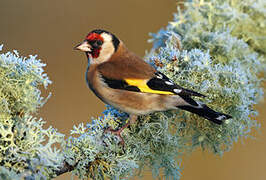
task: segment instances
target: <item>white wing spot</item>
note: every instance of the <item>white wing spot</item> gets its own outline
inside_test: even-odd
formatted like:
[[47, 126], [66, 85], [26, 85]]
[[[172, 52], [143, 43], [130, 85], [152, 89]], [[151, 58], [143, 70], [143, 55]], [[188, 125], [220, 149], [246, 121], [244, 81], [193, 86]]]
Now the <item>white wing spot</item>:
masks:
[[158, 74], [155, 76], [159, 79], [162, 79], [164, 77], [160, 74]]
[[179, 93], [183, 90], [179, 89], [174, 89], [173, 91], [176, 93]]
[[227, 117], [224, 115], [222, 115], [216, 118], [218, 120], [222, 120]]
[[165, 81], [165, 84], [170, 85], [175, 85], [173, 83], [169, 81]]

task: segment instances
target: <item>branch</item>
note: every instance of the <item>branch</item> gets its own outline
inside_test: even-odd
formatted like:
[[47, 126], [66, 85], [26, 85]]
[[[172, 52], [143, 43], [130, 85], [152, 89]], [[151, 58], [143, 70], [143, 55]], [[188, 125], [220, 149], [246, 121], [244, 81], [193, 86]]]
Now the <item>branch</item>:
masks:
[[59, 170], [55, 170], [54, 173], [57, 175], [55, 176], [59, 176], [65, 173], [70, 172], [73, 170], [74, 170], [75, 166], [76, 165], [72, 166], [70, 165], [65, 161], [64, 161], [63, 165], [60, 169], [59, 167]]

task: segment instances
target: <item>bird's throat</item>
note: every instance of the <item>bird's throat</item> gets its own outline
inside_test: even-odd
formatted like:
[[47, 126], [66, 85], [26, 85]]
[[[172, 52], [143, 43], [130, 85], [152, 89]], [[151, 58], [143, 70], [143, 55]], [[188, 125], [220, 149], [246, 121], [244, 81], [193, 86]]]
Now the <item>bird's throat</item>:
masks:
[[93, 59], [94, 58], [98, 58], [99, 57], [101, 48], [96, 48], [92, 49], [92, 52], [90, 53]]

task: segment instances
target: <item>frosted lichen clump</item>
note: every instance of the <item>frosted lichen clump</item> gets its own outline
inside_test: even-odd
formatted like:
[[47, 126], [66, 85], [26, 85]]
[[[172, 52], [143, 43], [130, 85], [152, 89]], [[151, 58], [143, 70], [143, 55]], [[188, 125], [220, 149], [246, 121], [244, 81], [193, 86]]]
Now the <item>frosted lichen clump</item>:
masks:
[[[153, 37], [154, 47], [147, 59], [161, 71], [171, 78], [178, 84], [204, 94], [208, 97], [201, 100], [217, 110], [232, 115], [233, 119], [227, 120], [225, 124], [220, 126], [214, 124], [190, 113], [180, 112], [179, 119], [180, 123], [180, 127], [176, 127], [181, 131], [179, 135], [189, 142], [186, 147], [191, 150], [199, 146], [204, 149], [208, 149], [216, 153], [221, 154], [231, 148], [233, 142], [237, 141], [239, 137], [248, 137], [251, 129], [259, 127], [259, 125], [254, 119], [257, 113], [254, 107], [263, 96], [263, 92], [259, 75], [266, 68], [265, 51], [262, 47], [266, 45], [265, 36], [264, 24], [266, 24], [265, 11], [260, 10], [266, 6], [265, 1], [255, 1], [263, 6], [255, 6], [253, 1], [198, 1], [194, 0], [185, 3], [185, 11], [178, 10], [173, 21], [167, 26], [166, 30], [162, 30], [157, 34], [152, 34]], [[157, 62], [160, 62], [159, 67]]]
[[78, 175], [80, 178], [89, 177], [93, 179], [100, 179], [124, 177], [128, 176], [128, 173], [132, 174], [132, 170], [138, 167], [136, 163], [137, 157], [133, 156], [133, 152], [128, 152], [127, 149], [123, 149], [118, 143], [120, 142], [109, 134], [104, 133], [104, 128], [106, 125], [106, 123], [112, 121], [112, 117], [108, 116], [105, 119], [101, 118], [92, 120], [92, 124], [85, 126], [81, 123], [78, 127], [74, 126], [74, 128], [71, 132], [72, 135], [81, 135], [77, 138], [69, 137], [65, 152], [66, 162], [70, 165], [75, 167], [72, 174]]
[[107, 111], [113, 112], [93, 121], [85, 127], [82, 123], [72, 131], [73, 136], [80, 135], [76, 138], [74, 137], [70, 137], [66, 146], [65, 157], [68, 164], [75, 167], [73, 173], [81, 178], [88, 177], [95, 179], [103, 179], [107, 178], [116, 179], [128, 177], [134, 175], [136, 167], [140, 169], [139, 174], [143, 172], [144, 165], [152, 168], [154, 177], [158, 176], [161, 168], [164, 169], [163, 174], [167, 177], [171, 177], [174, 179], [179, 179], [180, 174], [180, 170], [175, 160], [180, 148], [179, 137], [169, 133], [168, 130], [170, 125], [165, 114], [159, 114], [155, 116], [147, 116], [140, 118], [138, 124], [130, 128], [124, 130], [123, 135], [126, 144], [122, 147], [117, 137], [109, 133], [104, 132], [104, 129], [109, 126], [116, 127], [127, 120], [126, 116], [118, 118], [116, 117], [122, 113], [109, 106], [108, 107]]
[[[42, 127], [45, 121], [39, 120], [31, 115], [31, 114], [36, 112], [38, 108], [40, 108], [46, 100], [45, 98], [41, 96], [41, 92], [38, 87], [42, 85], [46, 88], [51, 82], [43, 70], [44, 64], [34, 56], [30, 56], [29, 58], [19, 57], [18, 51], [13, 51], [13, 53], [9, 52], [0, 54], [0, 135], [0, 167], [6, 170], [11, 169], [17, 173], [23, 175], [23, 173], [28, 172], [28, 176], [38, 176], [38, 171], [41, 176], [47, 175], [50, 170], [57, 167], [60, 163], [60, 154], [52, 145], [63, 140], [63, 135], [57, 133], [55, 129], [52, 128], [44, 129]], [[0, 50], [3, 50], [1, 45]]]

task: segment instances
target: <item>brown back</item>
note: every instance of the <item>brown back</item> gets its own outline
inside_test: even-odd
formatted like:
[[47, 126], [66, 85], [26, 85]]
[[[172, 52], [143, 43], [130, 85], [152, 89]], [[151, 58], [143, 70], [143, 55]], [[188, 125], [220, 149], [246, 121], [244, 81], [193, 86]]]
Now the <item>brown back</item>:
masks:
[[144, 79], [149, 79], [155, 75], [153, 74], [157, 71], [154, 68], [147, 63], [141, 58], [132, 52], [129, 51], [123, 44], [124, 43], [120, 43], [118, 50], [114, 53], [108, 61], [101, 64], [97, 67], [100, 73], [104, 76], [114, 79], [123, 79], [127, 78]]

